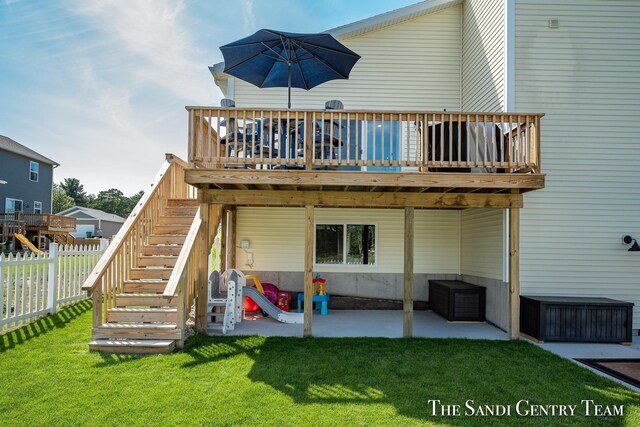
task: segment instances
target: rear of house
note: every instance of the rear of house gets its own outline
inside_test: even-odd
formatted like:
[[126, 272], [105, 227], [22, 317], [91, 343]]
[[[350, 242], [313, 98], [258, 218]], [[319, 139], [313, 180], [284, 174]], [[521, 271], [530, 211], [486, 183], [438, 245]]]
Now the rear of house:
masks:
[[[346, 110], [505, 112], [506, 108], [504, 17], [505, 5], [495, 1], [486, 10], [474, 11], [487, 5], [452, 1], [448, 2], [425, 2], [328, 31], [362, 57], [347, 80], [328, 82], [308, 92], [293, 90], [292, 104], [295, 109], [322, 109], [327, 100], [338, 99], [343, 102]], [[418, 210], [415, 215], [414, 301], [428, 301], [428, 280], [439, 279], [460, 279], [487, 287], [487, 319], [503, 329], [508, 329], [509, 304], [508, 300], [507, 235], [508, 215], [506, 209]], [[330, 293], [352, 297], [403, 300], [403, 211], [387, 209], [318, 209], [315, 215], [314, 272], [328, 279]], [[237, 211], [236, 247], [250, 240], [250, 249], [238, 251], [236, 266], [291, 291], [303, 291], [304, 209], [239, 207]], [[281, 108], [286, 105], [286, 89], [258, 89], [245, 82], [220, 73], [220, 66], [213, 66], [212, 71], [225, 96], [234, 99], [238, 108]], [[367, 263], [349, 259], [353, 248], [361, 252], [364, 243], [359, 234], [357, 243], [352, 238], [364, 225], [371, 228], [372, 255]], [[396, 149], [400, 158], [412, 142], [406, 135], [394, 136], [393, 129], [386, 133], [376, 130], [378, 141], [388, 140], [387, 153]], [[318, 250], [333, 253], [319, 260]], [[415, 169], [377, 168], [383, 172]], [[388, 122], [378, 121], [377, 126], [389, 126]]]
[[[184, 342], [186, 319], [194, 303], [196, 330], [206, 333], [210, 319], [220, 315], [210, 312], [206, 266], [212, 243], [221, 222], [220, 271], [237, 268], [291, 291], [304, 291], [304, 335], [312, 335], [312, 276], [319, 273], [327, 280], [330, 295], [403, 302], [403, 336], [413, 335], [413, 303], [430, 301], [430, 280], [456, 279], [483, 286], [487, 294], [473, 301], [486, 301], [486, 319], [517, 339], [520, 335], [520, 295], [605, 296], [635, 303], [633, 325], [638, 330], [640, 265], [620, 237], [638, 234], [639, 180], [634, 118], [638, 116], [637, 27], [640, 5], [629, 2], [576, 2], [568, 6], [532, 1], [431, 0], [330, 30], [339, 40], [363, 57], [346, 80], [328, 82], [308, 92], [293, 90], [292, 109], [286, 110], [286, 89], [259, 89], [224, 74], [220, 63], [211, 68], [216, 83], [236, 107], [189, 107], [188, 164], [171, 156], [84, 288], [94, 294], [94, 327], [92, 348], [132, 347], [135, 339], [143, 339], [144, 351], [167, 350]], [[341, 100], [345, 109], [323, 109], [328, 100]], [[252, 137], [239, 140], [240, 128]]]
[[[636, 303], [634, 329], [640, 324], [639, 263], [621, 236], [640, 234], [638, 215], [640, 176], [635, 169], [640, 153], [633, 138], [636, 132], [633, 118], [638, 116], [637, 92], [640, 88], [639, 71], [633, 59], [638, 59], [638, 5], [628, 2], [592, 2], [553, 6], [540, 1], [492, 1], [426, 2], [329, 31], [362, 57], [348, 80], [329, 82], [309, 92], [293, 90], [292, 107], [320, 109], [328, 99], [340, 99], [348, 110], [365, 110], [506, 112], [545, 112], [541, 136], [546, 189], [526, 196], [522, 214], [521, 267], [522, 295], [604, 296]], [[508, 210], [495, 209], [465, 209], [453, 211], [424, 210], [416, 214], [415, 257], [415, 300], [426, 300], [429, 278], [458, 278], [487, 287], [487, 319], [506, 330], [508, 310]], [[342, 262], [325, 265], [315, 256], [314, 270], [329, 278], [332, 292], [359, 297], [402, 299], [402, 211], [387, 210], [317, 209], [315, 230], [327, 238], [326, 227], [340, 225], [333, 238], [349, 243], [348, 228], [368, 224], [374, 228], [375, 261], [369, 265], [348, 264], [346, 251]], [[303, 209], [239, 207], [237, 213], [237, 245], [248, 239], [252, 247], [238, 252], [237, 266], [294, 290], [302, 290]], [[280, 108], [286, 105], [285, 89], [258, 89], [242, 81], [221, 74], [213, 67], [215, 79], [227, 97], [234, 99], [238, 108]]]

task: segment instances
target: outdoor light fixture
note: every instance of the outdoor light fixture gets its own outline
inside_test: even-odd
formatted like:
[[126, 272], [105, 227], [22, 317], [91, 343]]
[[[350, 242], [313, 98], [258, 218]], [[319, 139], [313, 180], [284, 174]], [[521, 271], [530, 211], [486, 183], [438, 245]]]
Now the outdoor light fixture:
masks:
[[632, 246], [627, 250], [629, 251], [640, 251], [640, 245], [638, 245], [637, 240], [631, 236], [627, 235], [623, 237], [623, 242], [626, 244], [630, 244], [633, 242]]

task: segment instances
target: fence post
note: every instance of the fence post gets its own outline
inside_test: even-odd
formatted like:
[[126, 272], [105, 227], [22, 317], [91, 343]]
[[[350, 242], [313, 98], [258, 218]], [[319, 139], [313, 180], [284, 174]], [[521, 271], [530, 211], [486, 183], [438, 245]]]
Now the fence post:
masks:
[[48, 255], [50, 262], [48, 273], [48, 302], [47, 307], [50, 314], [55, 314], [56, 310], [57, 290], [56, 282], [58, 261], [57, 250], [59, 246], [55, 243], [50, 243], [49, 251]]
[[109, 244], [109, 240], [107, 239], [101, 238], [100, 241], [99, 245], [99, 249], [102, 255], [105, 252]]

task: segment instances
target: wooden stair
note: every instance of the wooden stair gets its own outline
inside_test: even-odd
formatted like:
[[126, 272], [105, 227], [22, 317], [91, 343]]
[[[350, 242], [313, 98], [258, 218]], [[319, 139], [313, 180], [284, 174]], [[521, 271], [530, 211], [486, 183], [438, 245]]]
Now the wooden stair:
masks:
[[162, 353], [172, 351], [175, 347], [175, 341], [182, 338], [183, 332], [176, 324], [178, 316], [177, 297], [166, 298], [163, 293], [181, 250], [191, 223], [194, 219], [197, 211], [197, 201], [190, 199], [169, 199], [157, 224], [153, 224], [153, 232], [147, 239], [136, 258], [136, 267], [130, 268], [121, 288], [115, 296], [115, 306], [106, 311], [106, 322], [92, 329], [93, 341], [89, 344], [90, 350], [118, 353]]

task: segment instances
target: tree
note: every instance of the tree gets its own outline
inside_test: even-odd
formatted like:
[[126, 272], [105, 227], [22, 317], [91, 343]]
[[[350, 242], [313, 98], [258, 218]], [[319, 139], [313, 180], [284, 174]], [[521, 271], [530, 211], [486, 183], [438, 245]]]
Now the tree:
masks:
[[128, 216], [130, 211], [129, 206], [130, 201], [120, 190], [113, 188], [99, 192], [90, 206], [92, 208], [101, 210], [105, 212], [110, 213], [124, 217]]
[[140, 200], [144, 193], [143, 191], [139, 191], [139, 192], [128, 198], [128, 211], [126, 216], [124, 216], [124, 217], [128, 216], [135, 207]]
[[65, 191], [60, 188], [57, 184], [54, 184], [53, 191], [53, 202], [52, 211], [54, 214], [62, 211], [69, 208], [73, 207], [75, 204], [74, 199], [67, 195]]
[[66, 194], [74, 200], [74, 204], [78, 206], [88, 206], [88, 198], [83, 186], [77, 178], [66, 178], [59, 186]]

